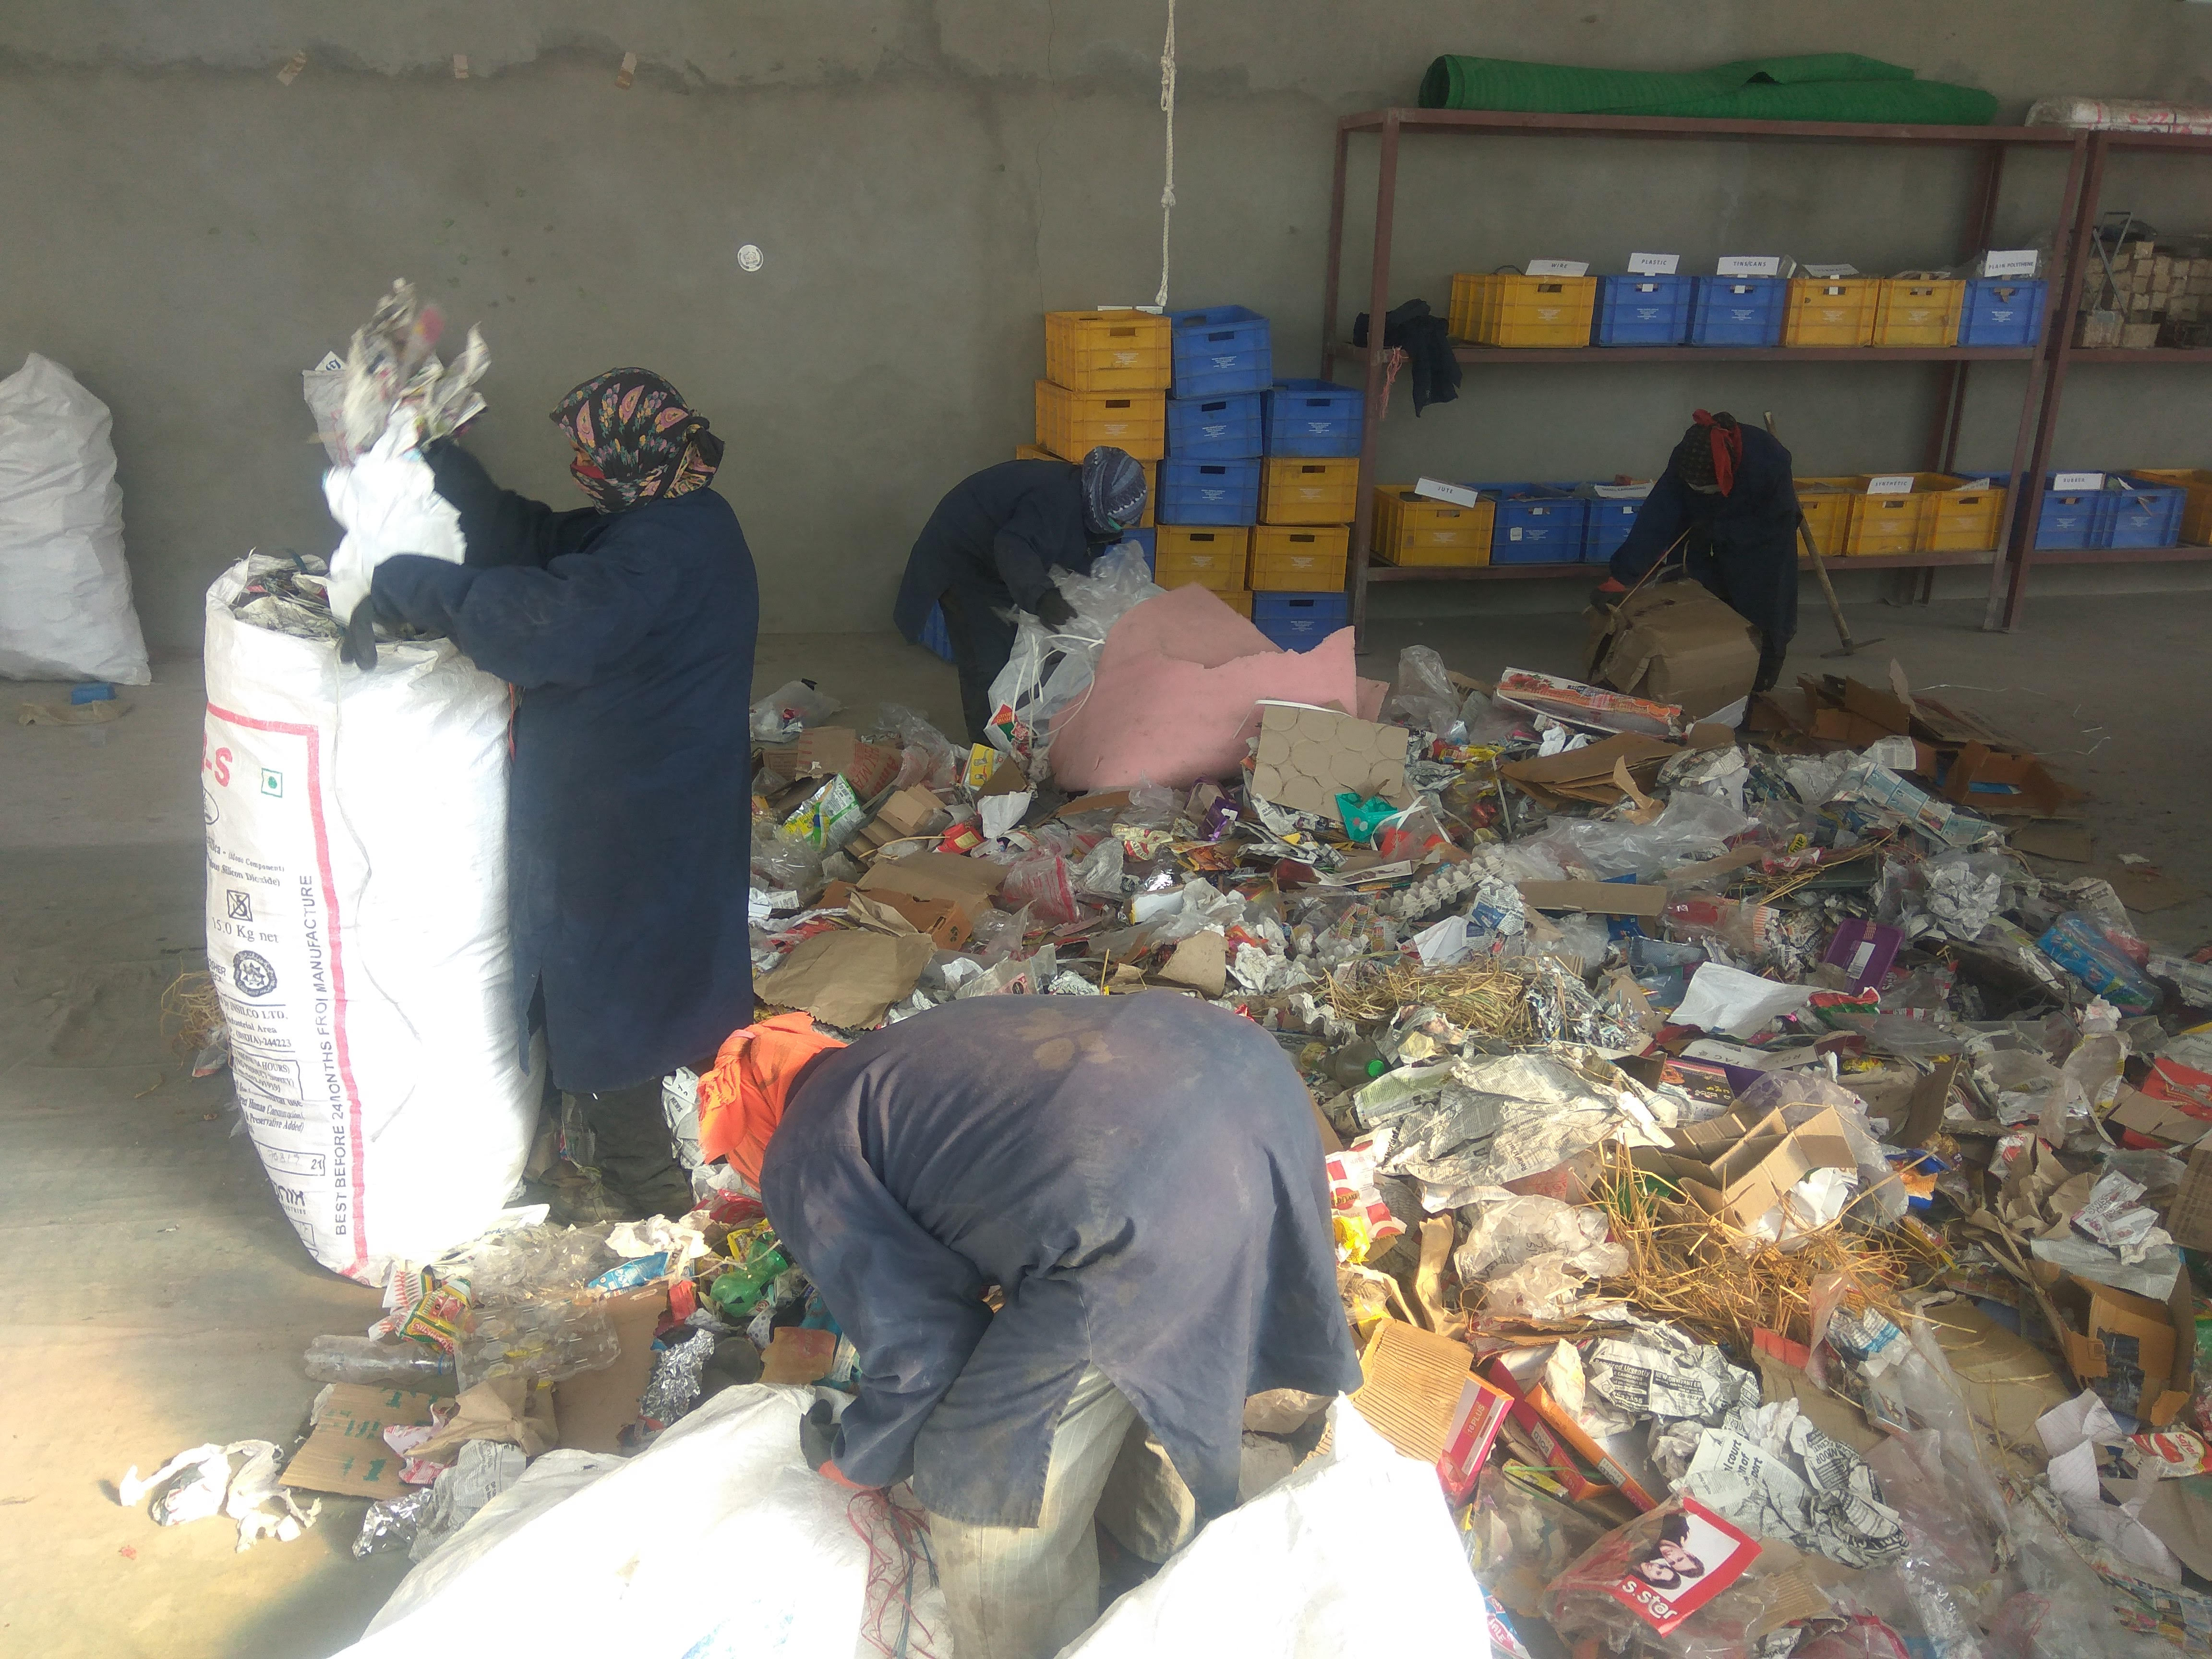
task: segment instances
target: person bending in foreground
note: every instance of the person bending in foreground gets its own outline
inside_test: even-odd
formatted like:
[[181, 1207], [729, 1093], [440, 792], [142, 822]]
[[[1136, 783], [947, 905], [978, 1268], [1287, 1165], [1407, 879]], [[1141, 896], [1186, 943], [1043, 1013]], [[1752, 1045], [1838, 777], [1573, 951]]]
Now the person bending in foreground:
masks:
[[802, 1431], [811, 1463], [838, 1484], [874, 1489], [908, 1478], [925, 1508], [960, 1659], [1043, 1659], [1080, 1634], [1099, 1611], [1093, 1518], [1126, 1435], [1150, 1431], [1206, 1517], [1235, 1504], [1245, 1397], [1278, 1387], [1328, 1395], [1357, 1388], [1361, 1376], [1336, 1288], [1330, 1206], [1314, 1110], [1298, 1076], [1272, 1038], [1249, 1021], [1169, 992], [1086, 998], [986, 998], [955, 1002], [838, 1047], [799, 1013], [735, 1032], [701, 1090], [702, 1151], [757, 1179], [771, 1222], [859, 1352], [859, 1395], [833, 1431], [818, 1408]]
[[371, 592], [380, 617], [449, 636], [477, 665], [516, 688], [509, 819], [509, 904], [518, 1029], [526, 1044], [533, 997], [541, 995], [552, 1079], [592, 1129], [601, 1182], [564, 1188], [556, 1204], [567, 1221], [688, 1212], [692, 1191], [677, 1162], [660, 1098], [663, 1075], [704, 1058], [752, 1009], [748, 925], [750, 680], [759, 611], [754, 566], [734, 511], [710, 486], [725, 446], [668, 381], [635, 368], [611, 370], [574, 389], [551, 413], [575, 449], [570, 471], [593, 505], [564, 512], [497, 487], [473, 456], [450, 441], [428, 454], [439, 492], [459, 511], [466, 563], [403, 554], [377, 567]]
[[904, 637], [918, 643], [933, 606], [941, 605], [959, 676], [963, 715], [970, 740], [981, 742], [991, 715], [990, 687], [1010, 659], [1017, 632], [1008, 611], [1030, 611], [1048, 628], [1063, 628], [1074, 613], [1052, 582], [1055, 568], [1086, 574], [1097, 555], [1142, 519], [1148, 495], [1142, 467], [1121, 449], [1102, 447], [1091, 450], [1080, 465], [1060, 460], [1017, 460], [999, 464], [970, 476], [943, 497], [911, 550], [893, 617]]
[[1698, 411], [1643, 505], [1594, 598], [1600, 605], [1614, 604], [1680, 542], [1687, 573], [1760, 631], [1761, 655], [1754, 690], [1768, 690], [1777, 683], [1797, 622], [1798, 502], [1795, 492], [1790, 452], [1765, 430], [1741, 428], [1731, 415]]

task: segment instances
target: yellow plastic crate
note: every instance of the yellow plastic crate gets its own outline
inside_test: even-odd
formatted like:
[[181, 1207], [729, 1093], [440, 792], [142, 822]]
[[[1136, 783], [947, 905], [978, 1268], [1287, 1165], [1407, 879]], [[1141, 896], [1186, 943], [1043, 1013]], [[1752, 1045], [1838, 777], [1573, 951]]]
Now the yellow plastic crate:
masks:
[[1876, 495], [1863, 493], [1872, 474], [1857, 480], [1862, 493], [1854, 497], [1844, 547], [1845, 557], [1883, 556], [1923, 550], [1923, 521], [1933, 507], [1933, 495], [1917, 489], [1908, 494]]
[[1260, 513], [1261, 523], [1278, 525], [1343, 525], [1351, 523], [1357, 514], [1358, 465], [1357, 458], [1325, 459], [1271, 458], [1263, 464]]
[[1960, 279], [1892, 277], [1880, 281], [1873, 343], [1878, 346], [1949, 346], [1956, 344], [1965, 301], [1966, 283]]
[[1161, 526], [1156, 531], [1155, 582], [1163, 588], [1194, 584], [1225, 593], [1247, 590], [1251, 530], [1248, 526], [1218, 527]]
[[1229, 592], [1212, 590], [1226, 605], [1249, 620], [1252, 615], [1254, 594], [1249, 589]]
[[1344, 526], [1309, 526], [1261, 525], [1251, 532], [1250, 581], [1255, 592], [1338, 592], [1344, 587], [1348, 557], [1349, 528]]
[[1825, 557], [1842, 557], [1845, 533], [1848, 529], [1852, 502], [1863, 486], [1849, 476], [1798, 478], [1793, 482], [1816, 550]]
[[1486, 273], [1459, 273], [1453, 276], [1448, 319], [1448, 335], [1454, 341], [1472, 343], [1477, 339], [1480, 319], [1491, 276]]
[[1497, 504], [1486, 498], [1472, 507], [1418, 497], [1412, 485], [1386, 485], [1376, 488], [1372, 556], [1380, 562], [1405, 567], [1486, 568], [1490, 562]]
[[1477, 343], [1505, 348], [1589, 347], [1597, 285], [1595, 277], [1532, 276], [1504, 272], [1486, 279], [1475, 325]]
[[[1157, 461], [1139, 460], [1146, 487], [1146, 507], [1135, 527], [1152, 527], [1155, 522], [1154, 510], [1157, 489]], [[1036, 445], [1017, 446], [1014, 454], [1015, 459], [1046, 459], [1059, 460], [1063, 459]]]
[[1786, 300], [1782, 344], [1785, 346], [1865, 346], [1872, 343], [1881, 281], [1869, 276], [1831, 279], [1792, 278]]
[[1117, 447], [1139, 460], [1158, 460], [1164, 456], [1166, 393], [1162, 391], [1089, 392], [1079, 392], [1049, 380], [1035, 381], [1036, 444], [1061, 459], [1079, 461], [1093, 447]]
[[2007, 489], [1968, 478], [1939, 474], [1916, 474], [1915, 490], [1927, 496], [1919, 541], [1914, 551], [1980, 551], [1995, 550], [2006, 503]]
[[2127, 469], [2128, 476], [2185, 490], [2184, 513], [2180, 532], [2181, 543], [2200, 545], [2212, 544], [2212, 471], [2196, 469]]
[[1079, 392], [1166, 391], [1171, 385], [1171, 323], [1166, 316], [1131, 310], [1105, 312], [1057, 312], [1045, 314], [1047, 379]]

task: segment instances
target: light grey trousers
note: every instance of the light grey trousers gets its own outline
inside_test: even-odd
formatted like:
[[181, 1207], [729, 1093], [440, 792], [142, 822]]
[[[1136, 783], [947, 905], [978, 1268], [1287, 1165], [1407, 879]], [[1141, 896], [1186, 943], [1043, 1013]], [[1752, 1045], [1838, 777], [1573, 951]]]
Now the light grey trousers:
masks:
[[1098, 1613], [1100, 1575], [1093, 1522], [1102, 1519], [1116, 1537], [1149, 1556], [1147, 1544], [1164, 1541], [1170, 1550], [1195, 1530], [1194, 1504], [1168, 1461], [1146, 1433], [1134, 1407], [1095, 1365], [1079, 1377], [1054, 1434], [1038, 1525], [1029, 1528], [972, 1525], [932, 1513], [929, 1528], [940, 1586], [946, 1597], [956, 1659], [1049, 1659], [1089, 1627]]

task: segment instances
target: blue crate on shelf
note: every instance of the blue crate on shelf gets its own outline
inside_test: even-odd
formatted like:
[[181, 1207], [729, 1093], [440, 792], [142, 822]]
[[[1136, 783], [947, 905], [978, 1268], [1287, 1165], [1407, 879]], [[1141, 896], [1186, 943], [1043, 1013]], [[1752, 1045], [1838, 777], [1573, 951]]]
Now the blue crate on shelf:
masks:
[[1586, 520], [1582, 545], [1582, 557], [1584, 562], [1607, 562], [1628, 535], [1644, 500], [1598, 497], [1586, 499]]
[[948, 663], [955, 660], [954, 652], [942, 606], [934, 605], [923, 626], [919, 641], [920, 644]]
[[1148, 572], [1157, 572], [1157, 550], [1155, 532], [1151, 526], [1123, 530], [1121, 533], [1121, 544], [1132, 544], [1138, 547], [1143, 556]]
[[1266, 392], [1273, 383], [1271, 337], [1269, 319], [1241, 306], [1230, 306], [1201, 310], [1172, 311], [1167, 313], [1171, 325], [1172, 395], [1177, 398], [1205, 397], [1239, 392]]
[[1583, 545], [1589, 501], [1575, 495], [1571, 485], [1509, 483], [1477, 484], [1473, 487], [1497, 501], [1490, 562], [1494, 565], [1579, 562], [1583, 557]]
[[1158, 464], [1158, 496], [1154, 517], [1162, 525], [1247, 526], [1257, 523], [1262, 462], [1257, 459], [1210, 461], [1171, 458]]
[[1349, 624], [1349, 596], [1341, 592], [1257, 592], [1253, 597], [1252, 621], [1258, 630], [1277, 646], [1288, 650], [1306, 650]]
[[1779, 277], [1695, 276], [1688, 342], [1694, 346], [1772, 347], [1779, 345], [1786, 312], [1787, 281]]
[[1596, 303], [1593, 314], [1593, 345], [1680, 345], [1686, 340], [1690, 323], [1693, 279], [1686, 276], [1605, 276], [1598, 278]]
[[1188, 460], [1231, 460], [1259, 458], [1263, 453], [1265, 394], [1255, 392], [1194, 398], [1170, 398], [1166, 403], [1167, 424], [1166, 447], [1170, 458]]
[[2187, 492], [2181, 488], [2159, 484], [2128, 475], [2114, 475], [2123, 488], [2102, 492], [2096, 547], [2120, 549], [2169, 548], [2178, 544]]
[[1958, 343], [1966, 347], [2018, 347], [2036, 344], [2041, 336], [2046, 301], [2046, 283], [2039, 279], [1999, 277], [1971, 279], [1967, 281]]
[[1266, 397], [1265, 452], [1267, 455], [1306, 458], [1352, 457], [1359, 454], [1364, 396], [1363, 391], [1322, 380], [1300, 379], [1277, 382]]
[[[2098, 546], [2097, 535], [2103, 527], [2102, 491], [2059, 491], [2050, 485], [2056, 473], [2047, 473], [2034, 546], [2037, 550], [2083, 550]], [[2012, 475], [2003, 472], [1984, 474], [1992, 484], [2011, 488]], [[2015, 510], [2025, 512], [2027, 507], [2024, 500]]]

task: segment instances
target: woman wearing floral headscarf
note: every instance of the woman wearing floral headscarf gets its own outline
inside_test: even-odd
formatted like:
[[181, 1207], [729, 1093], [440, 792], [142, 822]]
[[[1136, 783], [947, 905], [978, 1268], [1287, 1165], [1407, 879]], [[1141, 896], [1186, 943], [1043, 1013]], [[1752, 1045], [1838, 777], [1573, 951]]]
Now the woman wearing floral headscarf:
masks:
[[662, 1078], [678, 1066], [710, 1060], [729, 1031], [750, 1022], [748, 708], [758, 611], [755, 569], [735, 513], [712, 485], [725, 446], [665, 379], [640, 368], [602, 374], [573, 390], [551, 413], [574, 449], [570, 471], [593, 505], [565, 512], [498, 488], [471, 454], [449, 442], [429, 453], [439, 491], [459, 511], [467, 562], [399, 555], [377, 567], [372, 592], [379, 619], [450, 636], [475, 663], [516, 688], [508, 864], [518, 1040], [525, 1042], [541, 1012], [553, 1079], [592, 1130], [597, 1152], [570, 1145], [577, 1164], [597, 1167], [601, 1181], [573, 1182], [559, 1194], [568, 1218], [688, 1211], [690, 1188], [675, 1161], [660, 1099]]

